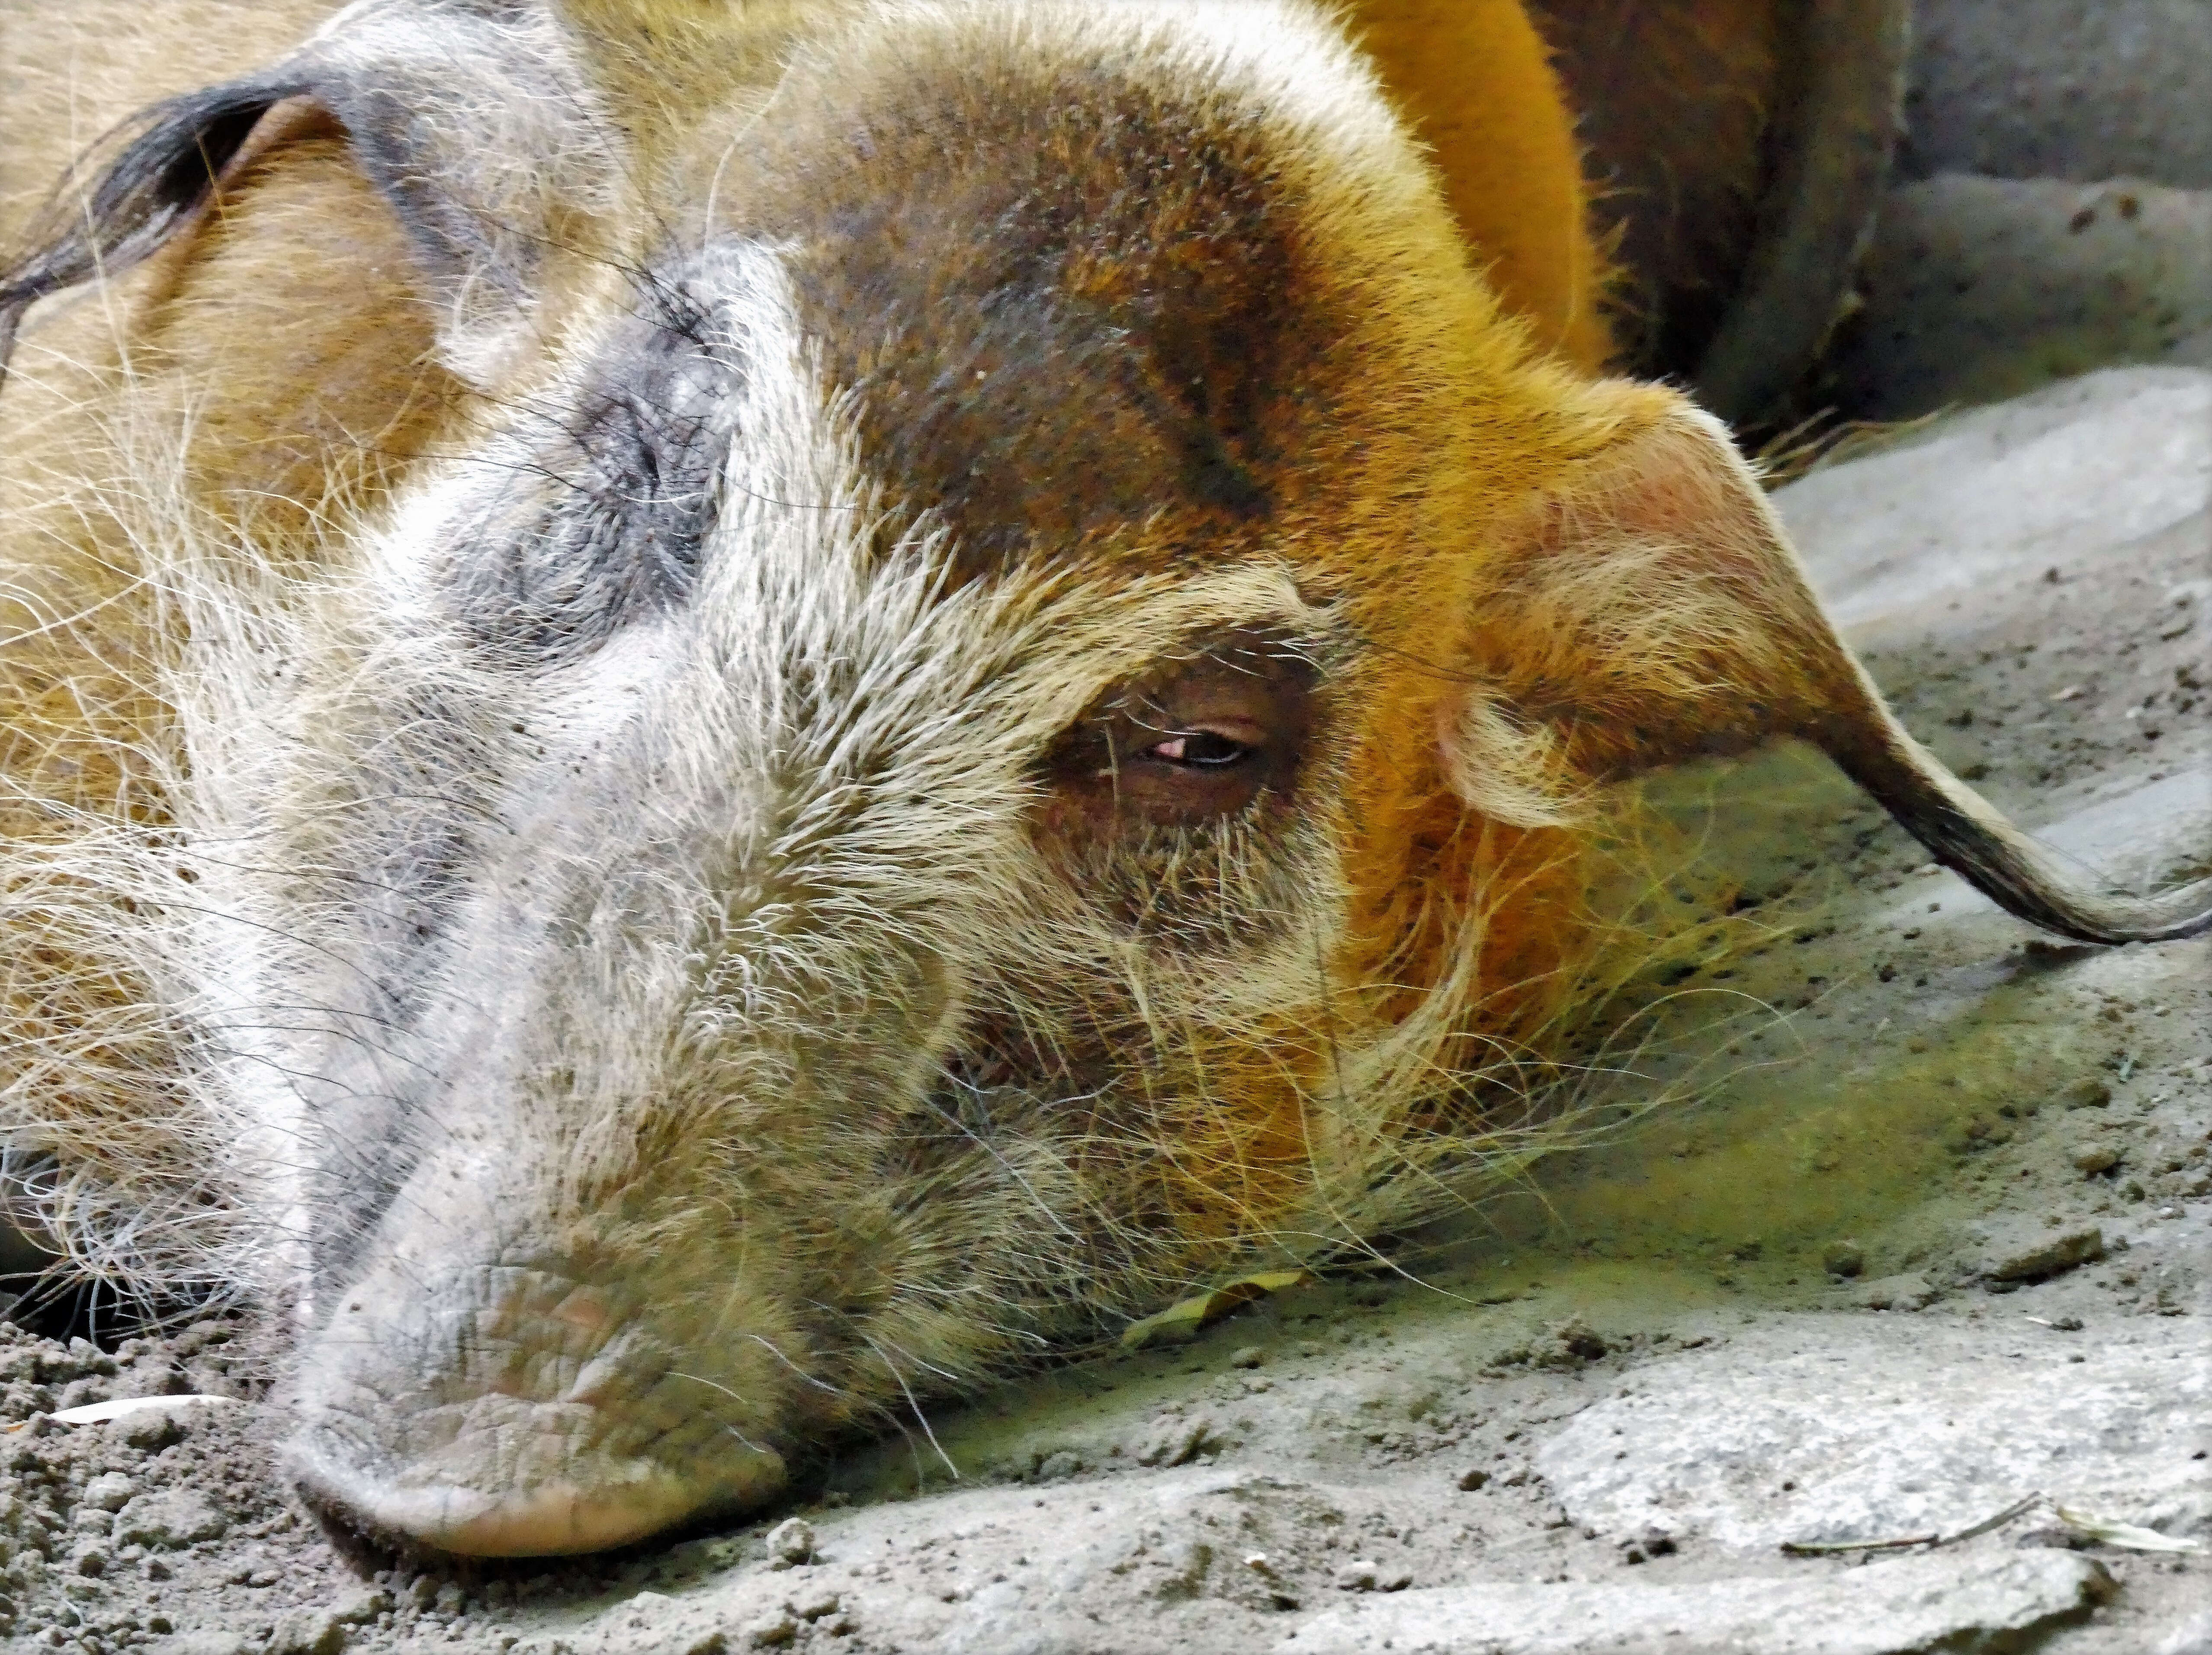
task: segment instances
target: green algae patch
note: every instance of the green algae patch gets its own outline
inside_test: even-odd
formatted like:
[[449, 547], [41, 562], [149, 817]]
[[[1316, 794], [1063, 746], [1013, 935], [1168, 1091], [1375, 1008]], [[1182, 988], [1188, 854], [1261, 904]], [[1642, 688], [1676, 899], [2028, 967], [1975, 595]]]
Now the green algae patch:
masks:
[[1961, 1165], [2002, 1147], [2094, 1068], [2073, 1031], [2001, 1003], [2021, 995], [2000, 994], [1948, 1031], [1940, 1051], [1862, 1054], [1855, 1062], [1828, 1044], [1798, 1060], [1747, 1074], [1701, 1104], [1625, 1134], [1617, 1142], [1565, 1159], [1538, 1175], [1537, 1188], [1497, 1202], [1492, 1215], [1502, 1235], [1540, 1245], [1545, 1238], [1636, 1256], [1759, 1263], [1778, 1255], [1801, 1259], [1849, 1236], [1869, 1243], [1934, 1202], [1954, 1205]]
[[2020, 928], [1951, 880], [1923, 873], [1924, 853], [1875, 819], [1867, 800], [1820, 755], [1788, 746], [1740, 764], [1692, 765], [1645, 784], [1632, 804], [1644, 849], [1674, 857], [1642, 874], [1641, 912], [1656, 913], [1662, 890], [1735, 908], [1728, 928], [1652, 939], [1650, 961], [1619, 991], [1612, 1044], [1591, 1055], [1579, 1137], [1537, 1165], [1520, 1188], [1474, 1201], [1470, 1215], [1439, 1225], [1428, 1239], [1468, 1238], [1479, 1294], [1487, 1259], [1512, 1255], [1645, 1262], [1677, 1268], [1681, 1285], [1765, 1290], [1896, 1271], [1939, 1253], [1986, 1205], [1993, 1166], [2019, 1159], [2069, 1101], [2096, 1091], [2113, 1054], [2108, 1033], [2086, 1020], [2065, 976], [2023, 947]]

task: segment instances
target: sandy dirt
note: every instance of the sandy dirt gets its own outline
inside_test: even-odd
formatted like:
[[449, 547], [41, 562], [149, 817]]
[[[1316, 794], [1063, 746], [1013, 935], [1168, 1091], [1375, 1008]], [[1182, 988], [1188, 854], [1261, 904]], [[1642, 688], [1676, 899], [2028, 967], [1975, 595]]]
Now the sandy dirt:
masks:
[[[798, 1497], [747, 1525], [579, 1563], [448, 1567], [375, 1555], [325, 1531], [287, 1498], [265, 1456], [283, 1423], [255, 1401], [244, 1332], [216, 1323], [105, 1352], [1, 1327], [0, 1601], [13, 1647], [234, 1654], [451, 1647], [458, 1651], [972, 1650], [1658, 1649], [1669, 1616], [1750, 1615], [1766, 1649], [2031, 1646], [2075, 1654], [2206, 1648], [2190, 1618], [2212, 1607], [2212, 1560], [2094, 1545], [2045, 1510], [1921, 1559], [1785, 1558], [1779, 1543], [1957, 1530], [2034, 1492], [2185, 1540], [2212, 1540], [2203, 1281], [2212, 1263], [2212, 945], [2052, 947], [1965, 890], [1816, 758], [1794, 750], [1669, 776], [1646, 801], [1689, 859], [1675, 885], [1736, 891], [1735, 917], [1652, 962], [1593, 1110], [1676, 1101], [1396, 1246], [1388, 1261], [1274, 1295], [1177, 1348], [1079, 1360], [964, 1406], [938, 1406], [805, 1472]], [[2050, 841], [2125, 879], [2171, 879], [2211, 866], [2212, 375], [2171, 368], [2112, 372], [1961, 418], [1796, 484], [1780, 497], [1826, 592], [1913, 728]], [[248, 1395], [72, 1428], [46, 1416], [102, 1397], [190, 1391]], [[1933, 1630], [1904, 1617], [1907, 1567], [1938, 1571]], [[1861, 1644], [1790, 1642], [1789, 1615], [1871, 1629]]]

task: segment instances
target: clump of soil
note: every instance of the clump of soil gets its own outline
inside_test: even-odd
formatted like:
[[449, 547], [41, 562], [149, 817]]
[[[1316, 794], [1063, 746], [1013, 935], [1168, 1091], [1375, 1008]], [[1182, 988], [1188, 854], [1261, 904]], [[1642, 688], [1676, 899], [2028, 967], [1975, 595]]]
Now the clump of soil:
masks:
[[[289, 1506], [266, 1458], [264, 1430], [249, 1407], [226, 1399], [245, 1388], [231, 1373], [232, 1325], [209, 1321], [165, 1339], [128, 1339], [111, 1354], [79, 1337], [64, 1343], [0, 1322], [0, 1415], [10, 1422], [0, 1438], [0, 1630], [91, 1652], [122, 1651], [177, 1629], [162, 1604], [184, 1590], [210, 1607], [237, 1608], [245, 1621], [294, 1603], [319, 1569], [302, 1566], [302, 1549], [327, 1549], [301, 1515]], [[120, 1397], [158, 1396], [196, 1390], [215, 1399], [141, 1411], [105, 1422], [69, 1427], [52, 1418], [53, 1412]]]

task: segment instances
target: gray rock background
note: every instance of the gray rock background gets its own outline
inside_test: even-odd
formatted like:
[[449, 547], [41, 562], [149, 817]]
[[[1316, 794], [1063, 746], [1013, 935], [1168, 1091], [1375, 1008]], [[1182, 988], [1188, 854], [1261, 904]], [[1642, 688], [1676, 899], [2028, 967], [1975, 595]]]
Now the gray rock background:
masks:
[[2051, 178], [2083, 183], [2124, 176], [2194, 190], [2212, 187], [2212, 3], [2205, 0], [1918, 0], [1915, 15], [1916, 43], [1906, 109], [1911, 131], [1899, 167], [1909, 178], [1965, 172], [2005, 179]]
[[2105, 364], [2131, 362], [2212, 362], [2212, 0], [1919, 0], [1899, 181], [1881, 214], [1862, 277], [1865, 308], [1839, 332], [1831, 397], [1848, 417], [1905, 419], [1948, 405], [1993, 400]]

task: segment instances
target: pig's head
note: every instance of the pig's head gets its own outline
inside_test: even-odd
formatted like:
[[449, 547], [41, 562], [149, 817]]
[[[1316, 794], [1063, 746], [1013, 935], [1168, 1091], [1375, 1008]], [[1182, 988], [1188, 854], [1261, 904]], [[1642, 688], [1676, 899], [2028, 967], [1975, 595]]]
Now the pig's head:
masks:
[[231, 1153], [266, 1259], [264, 1294], [295, 1329], [294, 1463], [313, 1499], [364, 1527], [470, 1554], [586, 1551], [774, 1494], [794, 1445], [1254, 1254], [1310, 1254], [1357, 1234], [1392, 1171], [1443, 1141], [1472, 1156], [1576, 981], [1583, 828], [1598, 782], [1790, 733], [1822, 743], [1943, 858], [2027, 917], [2079, 936], [2161, 935], [2203, 923], [2203, 892], [2144, 905], [2079, 893], [1899, 731], [1828, 626], [1727, 435], [1670, 391], [1578, 377], [1540, 358], [1485, 293], [1419, 162], [1347, 48], [1298, 6], [944, 5], [874, 10], [781, 52], [772, 90], [708, 96], [697, 68], [649, 119], [617, 104], [592, 15], [374, 0], [266, 76], [165, 106], [113, 165], [92, 214], [46, 251], [46, 287], [172, 236], [228, 154], [281, 99], [328, 108], [413, 240], [439, 352], [477, 391], [371, 522], [338, 536], [261, 626], [197, 638], [188, 670], [224, 685], [178, 804], [200, 876], [190, 958], [207, 1088], [252, 1125]]

